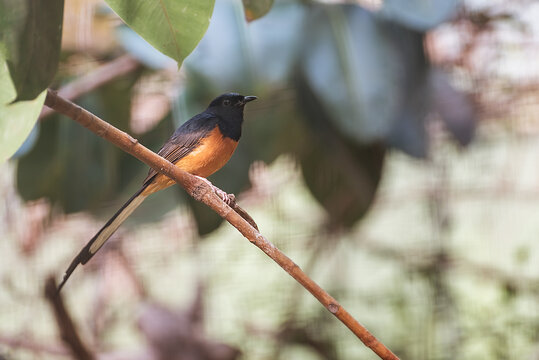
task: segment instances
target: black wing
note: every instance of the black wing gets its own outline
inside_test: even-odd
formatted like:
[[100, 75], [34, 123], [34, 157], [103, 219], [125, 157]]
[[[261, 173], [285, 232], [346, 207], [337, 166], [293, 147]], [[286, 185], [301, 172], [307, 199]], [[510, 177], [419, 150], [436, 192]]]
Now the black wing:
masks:
[[[189, 120], [177, 129], [175, 132], [159, 151], [158, 154], [173, 163], [175, 163], [187, 155], [196, 148], [203, 138], [204, 138], [214, 129], [219, 119], [214, 115], [206, 112], [202, 112]], [[154, 169], [150, 168], [148, 174], [143, 183], [144, 185], [151, 180], [157, 173]]]

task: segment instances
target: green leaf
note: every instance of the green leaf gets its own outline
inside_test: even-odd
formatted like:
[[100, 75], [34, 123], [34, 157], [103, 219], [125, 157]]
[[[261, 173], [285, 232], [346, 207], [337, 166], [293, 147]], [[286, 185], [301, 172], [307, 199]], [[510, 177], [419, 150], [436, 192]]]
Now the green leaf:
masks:
[[245, 16], [246, 20], [250, 22], [260, 18], [265, 15], [270, 11], [273, 4], [275, 0], [242, 0], [245, 12]]
[[64, 0], [0, 0], [0, 50], [5, 57], [17, 95], [14, 101], [33, 100], [50, 84], [56, 72], [59, 59], [61, 41]]
[[10, 77], [6, 62], [0, 57], [0, 163], [2, 163], [14, 154], [28, 136], [32, 129], [38, 117], [46, 96], [45, 91], [39, 96], [35, 100], [12, 103], [16, 96], [16, 92]]
[[158, 0], [153, 1], [143, 0], [106, 0], [108, 4], [124, 21], [128, 25], [153, 46], [166, 55], [176, 60], [179, 67], [184, 59], [196, 46], [204, 34], [209, 24], [214, 4], [214, 0]]

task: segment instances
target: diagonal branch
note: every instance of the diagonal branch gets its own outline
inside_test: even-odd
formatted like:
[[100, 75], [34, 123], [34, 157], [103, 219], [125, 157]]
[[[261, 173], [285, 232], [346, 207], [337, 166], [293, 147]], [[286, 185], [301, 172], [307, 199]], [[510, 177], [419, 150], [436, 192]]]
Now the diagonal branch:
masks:
[[[245, 237], [264, 252], [314, 296], [323, 305], [355, 334], [364, 344], [370, 348], [382, 359], [399, 359], [391, 351], [380, 342], [332, 297], [309, 277], [289, 258], [270, 242], [238, 212], [226, 204], [221, 199], [207, 183], [175, 166], [170, 162], [149, 150], [128, 134], [118, 129], [77, 105], [59, 96], [53, 90], [48, 90], [45, 105], [69, 117], [103, 138], [142, 161], [157, 171], [173, 179], [185, 189], [190, 196], [206, 204], [238, 230]], [[242, 209], [243, 214], [247, 213]]]

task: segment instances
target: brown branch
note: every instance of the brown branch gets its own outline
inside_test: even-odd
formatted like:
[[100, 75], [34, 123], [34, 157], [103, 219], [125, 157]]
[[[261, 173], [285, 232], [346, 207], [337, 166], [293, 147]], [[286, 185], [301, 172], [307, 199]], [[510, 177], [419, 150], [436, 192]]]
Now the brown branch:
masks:
[[301, 270], [294, 262], [278, 249], [253, 227], [237, 212], [223, 202], [220, 198], [207, 183], [175, 166], [170, 162], [149, 150], [128, 134], [117, 129], [84, 109], [69, 101], [58, 96], [54, 91], [49, 90], [45, 101], [46, 105], [78, 122], [83, 126], [129, 153], [159, 172], [173, 179], [185, 189], [193, 198], [206, 204], [238, 230], [242, 235], [259, 248], [271, 258], [315, 297], [321, 303], [356, 335], [364, 344], [370, 348], [382, 359], [399, 359], [391, 351], [380, 342], [332, 297]]
[[[141, 66], [140, 62], [130, 55], [123, 55], [107, 63], [100, 66], [88, 73], [72, 81], [61, 87], [58, 91], [58, 95], [69, 100], [74, 100], [85, 94], [94, 90], [115, 79], [133, 71]], [[55, 112], [50, 108], [44, 106], [41, 112], [39, 118], [41, 120]]]
[[47, 279], [45, 287], [45, 296], [49, 303], [51, 304], [60, 333], [62, 339], [69, 348], [74, 358], [81, 360], [92, 360], [96, 358], [86, 347], [79, 336], [74, 323], [65, 307], [62, 299], [56, 288], [55, 278], [51, 277]]

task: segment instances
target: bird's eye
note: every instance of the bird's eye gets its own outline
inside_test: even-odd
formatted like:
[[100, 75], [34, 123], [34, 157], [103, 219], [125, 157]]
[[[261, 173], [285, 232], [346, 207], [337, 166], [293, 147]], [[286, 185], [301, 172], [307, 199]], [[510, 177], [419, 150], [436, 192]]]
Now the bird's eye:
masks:
[[223, 105], [225, 106], [229, 106], [230, 104], [230, 100], [226, 99], [223, 101]]

